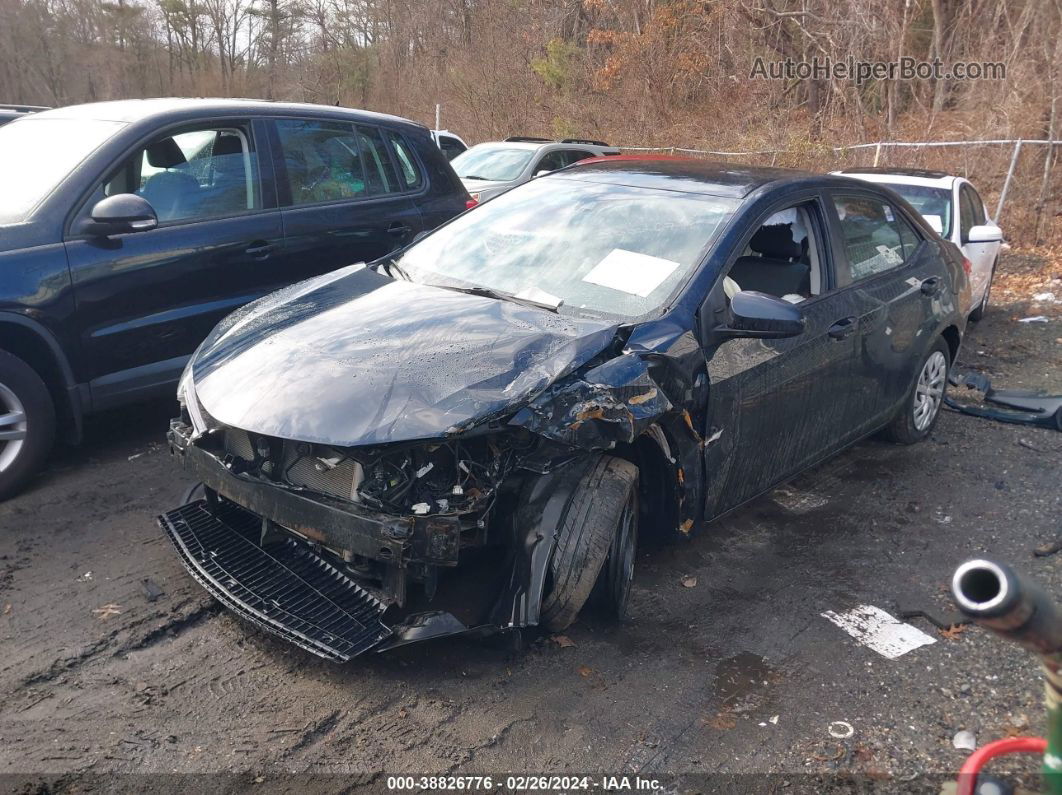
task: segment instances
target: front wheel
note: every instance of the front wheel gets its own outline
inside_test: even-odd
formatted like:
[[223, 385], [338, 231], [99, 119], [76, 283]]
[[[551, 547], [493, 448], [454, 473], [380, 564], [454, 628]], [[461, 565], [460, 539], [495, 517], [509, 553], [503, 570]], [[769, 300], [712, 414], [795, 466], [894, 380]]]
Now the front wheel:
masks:
[[927, 438], [938, 419], [945, 394], [950, 363], [950, 352], [945, 340], [939, 337], [921, 364], [918, 377], [895, 418], [885, 430], [885, 435], [895, 443], [912, 444]]
[[574, 492], [559, 528], [549, 572], [551, 583], [541, 607], [540, 622], [548, 631], [559, 632], [571, 626], [594, 590], [600, 576], [610, 612], [618, 616], [624, 615], [633, 575], [638, 516], [637, 503], [638, 468], [628, 461], [603, 454], [584, 474]]
[[42, 466], [53, 444], [56, 420], [52, 398], [44, 382], [28, 364], [12, 355], [0, 350], [0, 501], [17, 493], [27, 479]]

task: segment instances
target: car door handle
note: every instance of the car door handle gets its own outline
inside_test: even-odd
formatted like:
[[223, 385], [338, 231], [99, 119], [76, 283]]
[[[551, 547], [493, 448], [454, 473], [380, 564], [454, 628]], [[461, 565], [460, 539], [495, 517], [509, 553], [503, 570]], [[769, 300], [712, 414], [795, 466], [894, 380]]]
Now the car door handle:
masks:
[[405, 237], [413, 231], [411, 227], [400, 222], [394, 222], [387, 228], [387, 232], [394, 237]]
[[921, 281], [920, 289], [923, 294], [927, 296], [933, 296], [939, 292], [941, 285], [941, 281], [940, 277], [931, 277]]
[[273, 249], [273, 245], [265, 241], [255, 241], [245, 250], [245, 254], [255, 259], [264, 259], [269, 256]]
[[847, 337], [854, 333], [858, 326], [858, 318], [851, 316], [842, 319], [834, 323], [828, 330], [828, 334], [831, 338], [839, 340]]

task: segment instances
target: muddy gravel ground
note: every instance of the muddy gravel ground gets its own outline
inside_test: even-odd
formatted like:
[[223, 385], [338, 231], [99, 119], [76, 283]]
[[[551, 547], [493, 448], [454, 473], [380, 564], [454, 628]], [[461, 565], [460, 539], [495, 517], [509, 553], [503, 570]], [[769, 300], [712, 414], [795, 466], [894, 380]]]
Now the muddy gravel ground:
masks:
[[[711, 789], [709, 775], [733, 775], [726, 788], [799, 790], [809, 772], [836, 784], [849, 774], [884, 787], [917, 790], [956, 770], [965, 755], [951, 744], [956, 731], [971, 730], [980, 743], [1011, 733], [1042, 732], [1041, 686], [1034, 660], [974, 627], [942, 632], [922, 617], [909, 621], [936, 641], [889, 660], [845, 634], [821, 614], [871, 604], [892, 613], [918, 609], [946, 622], [953, 612], [945, 588], [954, 566], [971, 555], [992, 554], [1037, 577], [1062, 598], [1062, 556], [1033, 557], [1033, 550], [1062, 537], [1062, 434], [946, 413], [929, 442], [906, 448], [871, 439], [702, 532], [689, 543], [640, 550], [630, 622], [617, 626], [587, 615], [561, 639], [540, 637], [518, 654], [497, 644], [449, 639], [334, 666], [252, 629], [220, 607], [186, 574], [153, 518], [174, 505], [184, 485], [161, 438], [172, 405], [154, 404], [92, 419], [84, 446], [59, 452], [50, 469], [23, 495], [0, 505], [0, 771], [4, 789], [162, 786], [170, 773], [236, 773], [227, 779], [206, 776], [178, 779], [186, 789], [305, 789], [310, 774], [327, 789], [353, 789], [391, 773], [598, 773], [689, 776], [694, 788]], [[1000, 385], [1024, 385], [1062, 392], [1062, 303], [1032, 304], [1030, 291], [1062, 293], [1062, 281], [1033, 258], [1009, 257], [1002, 269], [1022, 288], [1000, 289], [1000, 302], [968, 335], [960, 365], [987, 373]], [[1016, 277], [1039, 267], [1041, 276], [1031, 287]], [[144, 579], [164, 592], [155, 602], [145, 597]], [[1017, 323], [1030, 314], [1048, 314], [1048, 323]]]

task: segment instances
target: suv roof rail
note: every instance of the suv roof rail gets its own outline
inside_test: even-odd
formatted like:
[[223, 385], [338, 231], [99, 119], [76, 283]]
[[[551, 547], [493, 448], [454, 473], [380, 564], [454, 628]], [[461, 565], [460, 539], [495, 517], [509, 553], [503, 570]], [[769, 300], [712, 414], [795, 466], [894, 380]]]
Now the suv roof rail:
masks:
[[511, 136], [504, 139], [504, 142], [537, 142], [552, 143], [551, 139], [539, 137], [527, 136]]
[[37, 106], [13, 104], [0, 104], [0, 110], [9, 110], [22, 113], [29, 113], [47, 110], [51, 109], [46, 106]]
[[603, 141], [591, 139], [570, 138], [560, 139], [560, 143], [571, 144], [578, 144], [593, 145], [607, 147], [610, 145]]

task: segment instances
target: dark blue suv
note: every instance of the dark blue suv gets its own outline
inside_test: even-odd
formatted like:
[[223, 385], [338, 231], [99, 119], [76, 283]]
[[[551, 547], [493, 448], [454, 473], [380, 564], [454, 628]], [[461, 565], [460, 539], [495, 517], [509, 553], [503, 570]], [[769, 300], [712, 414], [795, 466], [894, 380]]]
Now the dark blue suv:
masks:
[[6, 179], [0, 198], [0, 499], [13, 493], [43, 462], [57, 432], [76, 441], [84, 414], [172, 391], [188, 357], [221, 317], [247, 302], [283, 286], [356, 262], [376, 260], [466, 209], [467, 194], [425, 127], [401, 118], [333, 107], [243, 100], [150, 99], [90, 104], [32, 114], [0, 128], [0, 172]]

